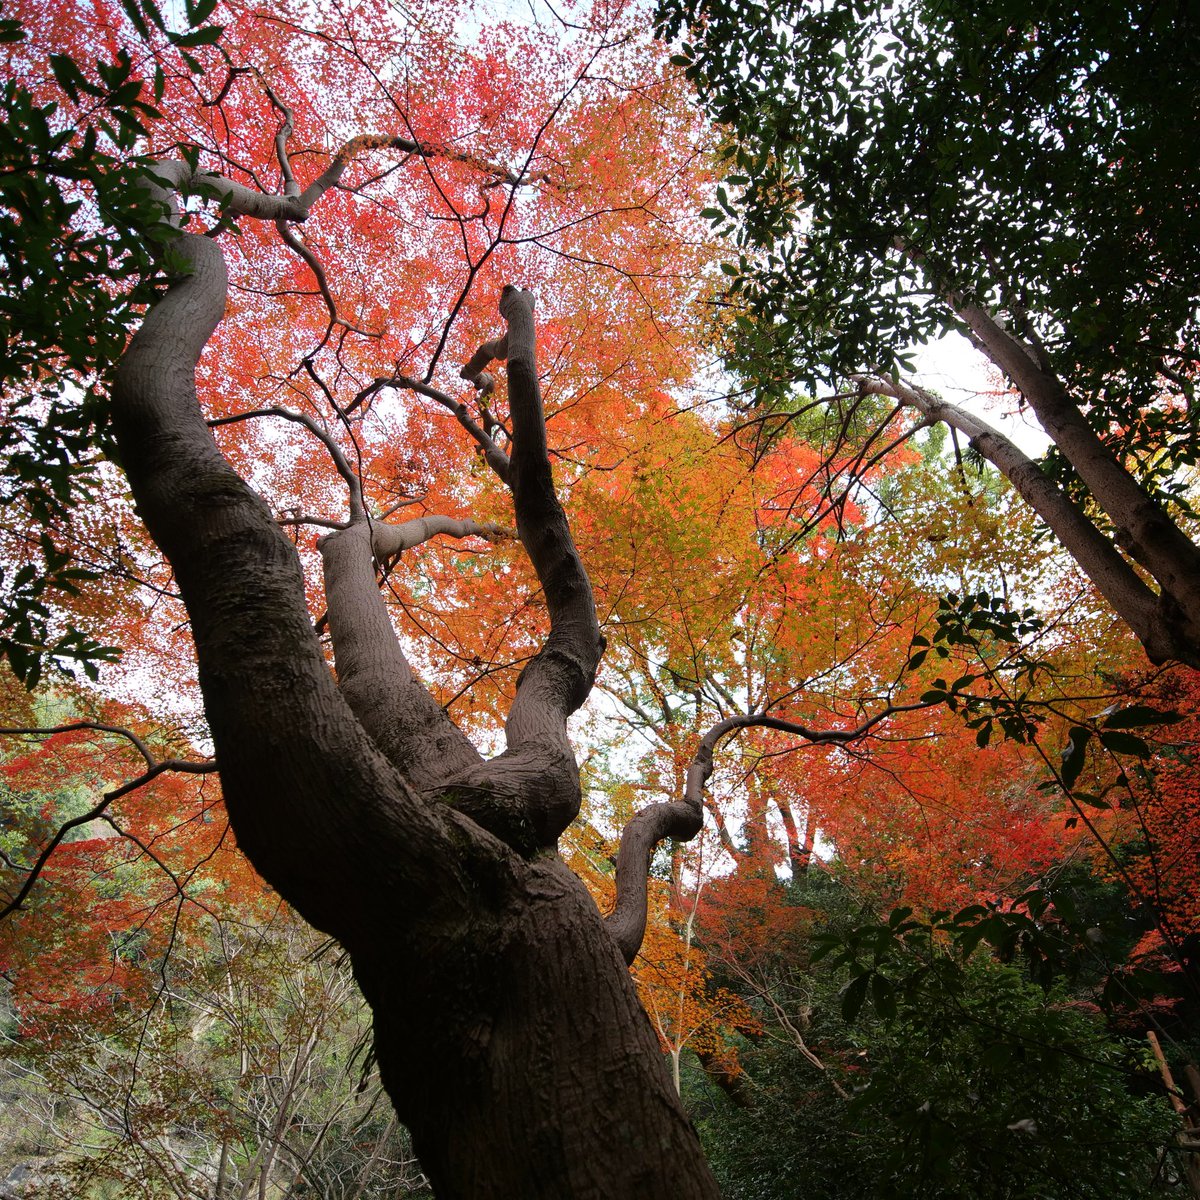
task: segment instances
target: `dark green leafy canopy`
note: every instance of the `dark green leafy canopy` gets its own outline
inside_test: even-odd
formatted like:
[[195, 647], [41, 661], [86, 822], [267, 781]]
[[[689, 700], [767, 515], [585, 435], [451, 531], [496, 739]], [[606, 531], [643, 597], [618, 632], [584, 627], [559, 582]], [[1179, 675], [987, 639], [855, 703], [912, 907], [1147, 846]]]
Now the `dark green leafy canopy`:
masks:
[[660, 23], [666, 35], [686, 38], [679, 55], [709, 108], [731, 130], [729, 187], [709, 216], [738, 235], [741, 253], [732, 289], [746, 307], [735, 336], [735, 353], [753, 364], [760, 381], [817, 382], [864, 369], [895, 367], [906, 346], [958, 325], [951, 307], [973, 300], [1004, 316], [1016, 333], [1045, 344], [1052, 365], [1118, 456], [1133, 456], [1148, 483], [1171, 491], [1170, 472], [1197, 459], [1197, 419], [1189, 410], [1200, 347], [1196, 305], [1200, 296], [1200, 14], [1178, 2], [1053, 4], [1020, 0], [875, 3], [860, 0], [660, 0]]
[[[66, 669], [77, 663], [89, 674], [114, 653], [52, 615], [54, 593], [70, 593], [91, 573], [74, 565], [59, 543], [75, 503], [94, 483], [96, 466], [109, 450], [103, 409], [108, 386], [132, 324], [153, 287], [161, 208], [139, 182], [150, 160], [135, 147], [160, 115], [153, 101], [163, 85], [160, 68], [151, 86], [124, 49], [110, 62], [79, 63], [67, 55], [50, 55], [55, 95], [40, 96], [13, 79], [0, 90], [0, 452], [5, 466], [0, 498], [9, 530], [24, 529], [29, 552], [23, 562], [0, 567], [0, 651], [20, 679], [33, 687], [47, 664]], [[220, 32], [215, 25], [183, 35], [167, 34], [159, 10], [147, 0], [143, 10], [127, 10], [139, 33], [148, 35], [147, 18], [177, 47]], [[8, 43], [22, 63], [24, 31], [18, 21], [0, 19], [0, 43]]]

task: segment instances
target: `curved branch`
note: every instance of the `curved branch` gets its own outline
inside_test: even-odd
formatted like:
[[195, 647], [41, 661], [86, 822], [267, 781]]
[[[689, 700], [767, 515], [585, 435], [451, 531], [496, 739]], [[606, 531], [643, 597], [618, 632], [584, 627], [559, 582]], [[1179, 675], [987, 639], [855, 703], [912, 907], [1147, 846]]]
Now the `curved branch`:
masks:
[[542, 648], [521, 673], [505, 728], [506, 750], [482, 766], [448, 780], [448, 793], [456, 807], [524, 853], [553, 844], [578, 813], [581, 798], [578, 766], [567, 734], [566, 719], [583, 703], [591, 689], [605, 643], [599, 627], [590, 581], [574, 544], [567, 519], [556, 492], [548, 452], [544, 413], [537, 376], [533, 294], [510, 285], [504, 288], [499, 308], [509, 327], [504, 337], [484, 345], [464, 368], [477, 382], [494, 354], [506, 351], [513, 447], [507, 479], [513, 494], [518, 534], [543, 588], [551, 626]]
[[846, 730], [817, 730], [800, 723], [762, 713], [733, 716], [717, 723], [703, 736], [687, 772], [682, 800], [656, 803], [632, 816], [622, 833], [616, 867], [616, 895], [614, 907], [604, 923], [628, 964], [632, 963], [644, 939], [647, 916], [648, 872], [654, 849], [663, 839], [689, 840], [699, 833], [703, 824], [703, 793], [714, 767], [714, 754], [719, 743], [730, 734], [749, 728], [765, 728], [790, 733], [810, 744], [847, 744], [862, 738], [876, 726], [897, 713], [933, 707], [930, 703], [919, 702], [905, 705], [889, 705], [854, 728]]
[[285, 188], [296, 185], [287, 149], [287, 145], [294, 131], [294, 114], [291, 108], [282, 101], [266, 81], [261, 80], [270, 103], [281, 113], [283, 119], [275, 138], [276, 154]]
[[[382, 880], [396, 908], [452, 920], [465, 916], [473, 903], [462, 864], [473, 855], [495, 850], [464, 821], [423, 804], [374, 744], [337, 689], [311, 621], [300, 561], [266, 505], [219, 453], [200, 409], [195, 385], [195, 364], [225, 310], [228, 276], [216, 241], [182, 231], [172, 242], [187, 269], [150, 308], [116, 370], [111, 406], [117, 443], [139, 512], [153, 538], [172, 565], [191, 620], [206, 711], [221, 770], [224, 799], [239, 843], [261, 874], [311, 923], [349, 943], [379, 921]], [[365, 561], [375, 590], [369, 543]]]
[[0, 727], [0, 736], [25, 736], [48, 737], [71, 732], [80, 732], [86, 730], [109, 733], [123, 737], [131, 743], [148, 766], [153, 766], [157, 761], [141, 738], [130, 730], [103, 722], [87, 721], [78, 721], [51, 727]]
[[[291, 175], [286, 146], [290, 118], [286, 107], [273, 100], [285, 113], [285, 124], [275, 140], [285, 182], [283, 195], [266, 194], [214, 172], [203, 170], [184, 160], [162, 160], [152, 166], [149, 179], [153, 189], [184, 194], [191, 190], [215, 198], [228, 213], [266, 220], [302, 223], [307, 219], [314, 204], [331, 188], [338, 184], [348, 165], [359, 155], [370, 151], [391, 149], [422, 158], [442, 158], [462, 163], [513, 187], [541, 180], [544, 176], [516, 172], [471, 154], [448, 147], [385, 134], [362, 134], [351, 139], [340, 148], [324, 171], [302, 190]], [[177, 223], [178, 211], [168, 202], [172, 223]]]
[[382, 337], [381, 332], [363, 329], [347, 321], [340, 315], [322, 264], [315, 254], [289, 227], [286, 221], [280, 220], [275, 222], [275, 227], [282, 241], [303, 260], [312, 272], [329, 314], [330, 328], [338, 325], [351, 332], [369, 338], [378, 339]]
[[348, 487], [350, 516], [351, 521], [361, 519], [366, 515], [363, 503], [361, 482], [338, 444], [326, 430], [311, 416], [278, 406], [248, 411], [221, 418], [209, 419], [207, 424], [212, 428], [267, 416], [276, 416], [303, 425], [324, 444], [332, 459], [336, 469]]
[[465, 404], [430, 384], [402, 374], [378, 378], [360, 392], [345, 410], [348, 415], [382, 389], [389, 387], [401, 390], [410, 390], [433, 400], [449, 411], [476, 443], [488, 464], [502, 482], [508, 483], [510, 461], [508, 456], [496, 443], [489, 433], [472, 418]]
[[1154, 662], [1177, 656], [1189, 662], [1188, 650], [1177, 645], [1163, 619], [1161, 600], [1111, 542], [1068, 495], [1055, 485], [1034, 461], [1011, 440], [978, 417], [923, 390], [895, 379], [861, 376], [856, 381], [863, 392], [888, 396], [917, 409], [930, 420], [940, 421], [968, 436], [969, 444], [1002, 473], [1026, 503], [1038, 514], [1120, 617], [1137, 636]]
[[520, 536], [544, 590], [550, 619], [550, 634], [541, 652], [524, 672], [507, 728], [510, 743], [524, 739], [524, 708], [544, 705], [562, 721], [582, 704], [591, 688], [605, 645], [598, 623], [590, 581], [574, 544], [568, 522], [556, 492], [548, 452], [546, 426], [535, 361], [534, 297], [530, 292], [507, 285], [499, 306], [510, 327], [506, 336], [509, 396], [513, 441], [510, 481]]
[[63, 823], [29, 868], [15, 868], [28, 871], [27, 877], [13, 899], [0, 910], [0, 921], [21, 908], [50, 858], [69, 832], [103, 816], [111, 803], [148, 783], [159, 775], [169, 771], [181, 773], [202, 774], [218, 771], [216, 760], [197, 761], [176, 759], [156, 760], [142, 739], [128, 729], [101, 722], [81, 721], [53, 727], [0, 727], [0, 735], [22, 735], [48, 737], [64, 733], [86, 730], [109, 733], [126, 738], [131, 743], [147, 764], [147, 770], [124, 784], [103, 794], [101, 800], [87, 812]]

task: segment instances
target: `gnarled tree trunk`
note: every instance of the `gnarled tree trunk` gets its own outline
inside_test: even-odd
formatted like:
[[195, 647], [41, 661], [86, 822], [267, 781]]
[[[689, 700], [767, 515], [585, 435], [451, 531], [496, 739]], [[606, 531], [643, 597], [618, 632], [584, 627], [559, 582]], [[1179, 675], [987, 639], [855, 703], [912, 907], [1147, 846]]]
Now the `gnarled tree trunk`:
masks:
[[[191, 268], [150, 311], [122, 361], [112, 403], [119, 449], [141, 516], [173, 567], [190, 616], [204, 699], [233, 830], [256, 868], [306, 919], [343, 942], [374, 1015], [377, 1056], [383, 1080], [440, 1198], [706, 1198], [718, 1195], [613, 938], [588, 894], [557, 856], [555, 840], [577, 813], [581, 789], [564, 722], [587, 695], [603, 647], [589, 585], [552, 483], [534, 361], [532, 297], [510, 288], [501, 303], [510, 332], [483, 357], [507, 354], [513, 429], [512, 461], [488, 454], [513, 490], [518, 530], [545, 590], [552, 625], [544, 647], [522, 676], [507, 726], [505, 752], [485, 761], [412, 675], [375, 584], [375, 564], [408, 536], [369, 516], [349, 471], [350, 520], [323, 545], [337, 679], [330, 673], [309, 616], [298, 558], [262, 500], [240, 479], [216, 448], [195, 395], [194, 365], [225, 308], [224, 262], [216, 241], [179, 232], [176, 244]], [[299, 220], [320, 192], [243, 200], [231, 184], [225, 199], [234, 212]]]

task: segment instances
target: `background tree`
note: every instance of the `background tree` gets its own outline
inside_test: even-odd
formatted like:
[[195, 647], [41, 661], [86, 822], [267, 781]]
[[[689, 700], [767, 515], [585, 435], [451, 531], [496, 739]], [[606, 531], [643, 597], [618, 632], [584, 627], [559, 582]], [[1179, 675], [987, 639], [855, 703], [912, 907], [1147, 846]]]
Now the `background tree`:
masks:
[[[665, 32], [686, 37], [678, 57], [715, 117], [729, 128], [728, 177], [709, 216], [740, 241], [730, 289], [730, 361], [746, 378], [757, 418], [769, 428], [813, 410], [792, 391], [835, 384], [835, 396], [820, 401], [831, 451], [828, 486], [835, 498], [854, 467], [915, 427], [944, 421], [998, 468], [1058, 538], [1157, 663], [1172, 658], [1200, 666], [1200, 564], [1185, 473], [1196, 462], [1197, 234], [1191, 167], [1180, 163], [1192, 138], [1197, 84], [1191, 66], [1200, 32], [1187, 4], [1092, 4], [1057, 11], [1019, 1], [987, 6], [916, 2], [893, 5], [666, 1], [658, 7]], [[948, 329], [962, 332], [1002, 372], [1052, 444], [1040, 465], [984, 419], [902, 380], [910, 347]], [[887, 397], [883, 412], [863, 405], [870, 395]]]
[[[1163, 1097], [1147, 1095], [1146, 1049], [1120, 1041], [1106, 1031], [1094, 1004], [1071, 995], [1060, 982], [1047, 992], [980, 949], [966, 954], [902, 910], [890, 920], [855, 928], [856, 901], [846, 887], [826, 877], [791, 891], [778, 910], [791, 913], [792, 937], [775, 939], [758, 955], [759, 978], [770, 982], [766, 1036], [742, 1047], [753, 1107], [739, 1108], [697, 1082], [694, 1102], [708, 1148], [726, 1196], [775, 1196], [1016, 1197], [1030, 1192], [1049, 1197], [1173, 1194], [1162, 1160], [1172, 1126]], [[846, 962], [821, 956], [820, 947], [837, 946]]]

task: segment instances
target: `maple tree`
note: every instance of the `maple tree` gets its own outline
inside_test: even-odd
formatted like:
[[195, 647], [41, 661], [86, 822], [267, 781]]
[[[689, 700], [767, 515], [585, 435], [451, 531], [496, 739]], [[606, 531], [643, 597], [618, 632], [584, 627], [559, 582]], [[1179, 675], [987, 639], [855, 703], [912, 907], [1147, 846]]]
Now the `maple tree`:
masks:
[[[168, 620], [184, 606], [226, 807], [242, 852], [303, 917], [340, 940], [374, 1014], [374, 1049], [383, 1080], [440, 1195], [715, 1194], [616, 945], [589, 896], [553, 851], [581, 798], [565, 721], [587, 696], [603, 645], [590, 588], [553, 483], [535, 347], [532, 292], [498, 284], [509, 271], [542, 288], [540, 322], [561, 407], [581, 405], [594, 386], [576, 362], [635, 359], [589, 403], [580, 432], [670, 344], [604, 346], [605, 330], [688, 270], [689, 246], [671, 227], [674, 199], [692, 187], [693, 145], [662, 154], [664, 131], [689, 127], [658, 51], [628, 49], [630, 13], [600, 11], [570, 47], [510, 25], [504, 53], [451, 54], [453, 13], [434, 11], [404, 34], [384, 8], [305, 32], [312, 19], [229, 9], [219, 53], [200, 37], [181, 42], [152, 6], [106, 13], [99, 39], [135, 44], [159, 72], [154, 121], [139, 122], [156, 152], [136, 176], [155, 218], [139, 228], [160, 248], [169, 280], [148, 307], [111, 380], [112, 445], [143, 521], [172, 569], [160, 584]], [[379, 590], [399, 555], [437, 536], [521, 539], [501, 591], [522, 605], [507, 641], [516, 662], [475, 723], [506, 707], [503, 750], [484, 758], [413, 671]], [[356, 253], [352, 233], [402, 250], [398, 278], [333, 273]], [[594, 261], [616, 279], [603, 314], [573, 307], [574, 275]], [[446, 410], [396, 456], [396, 431], [421, 422], [387, 402], [397, 391], [423, 397]], [[92, 31], [69, 10], [53, 34], [75, 64], [89, 61]], [[297, 426], [300, 438], [262, 458], [246, 423], [276, 420]], [[194, 72], [170, 70], [170, 47], [206, 61], [218, 103], [196, 105]], [[321, 525], [319, 590], [285, 530]], [[230, 295], [221, 233], [240, 223], [232, 312], [200, 365]], [[468, 569], [434, 596], [443, 613], [468, 604], [480, 577]], [[433, 371], [456, 355], [479, 400], [435, 387]], [[54, 75], [86, 126], [91, 92], [54, 59]], [[193, 196], [221, 210], [212, 238], [183, 227]], [[467, 668], [484, 660], [470, 642], [493, 632], [464, 617], [454, 639]], [[18, 58], [35, 78], [48, 29], [34, 17]], [[616, 133], [649, 139], [658, 159], [611, 156]], [[284, 525], [232, 468], [231, 459], [276, 499]], [[299, 60], [327, 83], [306, 96], [293, 68]], [[431, 588], [425, 579], [407, 606], [418, 630]], [[50, 513], [48, 537], [70, 538], [69, 515]], [[398, 502], [419, 505], [420, 516], [389, 523]], [[507, 363], [507, 389], [485, 371], [494, 358]], [[303, 242], [286, 227], [320, 211]], [[282, 195], [260, 185], [267, 169], [283, 175]], [[385, 133], [361, 132], [362, 114], [378, 114]], [[337, 674], [332, 676], [314, 619], [328, 635]], [[537, 586], [545, 599], [532, 612], [519, 593]], [[480, 454], [446, 451], [452, 432]], [[504, 334], [490, 334], [498, 294]], [[213, 404], [201, 411], [196, 379]]]
[[[0, 1038], [0, 1082], [7, 1108], [0, 1130], [0, 1177], [41, 1196], [152, 1189], [179, 1196], [292, 1188], [334, 1198], [426, 1191], [406, 1132], [390, 1112], [369, 1056], [370, 1017], [339, 948], [304, 924], [263, 882], [234, 844], [211, 762], [195, 761], [198, 772], [163, 771], [130, 790], [138, 759], [169, 752], [187, 740], [141, 709], [105, 702], [90, 720], [48, 734], [45, 718], [68, 707], [85, 712], [96, 697], [60, 694], [29, 714], [32, 733], [10, 738], [3, 768], [2, 893], [5, 898], [0, 974], [6, 984]], [[37, 859], [36, 877], [19, 869]]]
[[1159, 683], [1159, 696], [1183, 719], [1163, 733], [1167, 753], [1160, 756], [1153, 772], [1145, 776], [1143, 793], [1134, 796], [1135, 825], [1130, 835], [1144, 840], [1145, 853], [1134, 869], [1141, 891], [1162, 914], [1167, 937], [1178, 945], [1200, 933], [1195, 903], [1197, 892], [1197, 807], [1199, 800], [1194, 762], [1198, 737], [1199, 685], [1194, 675], [1182, 673]]

